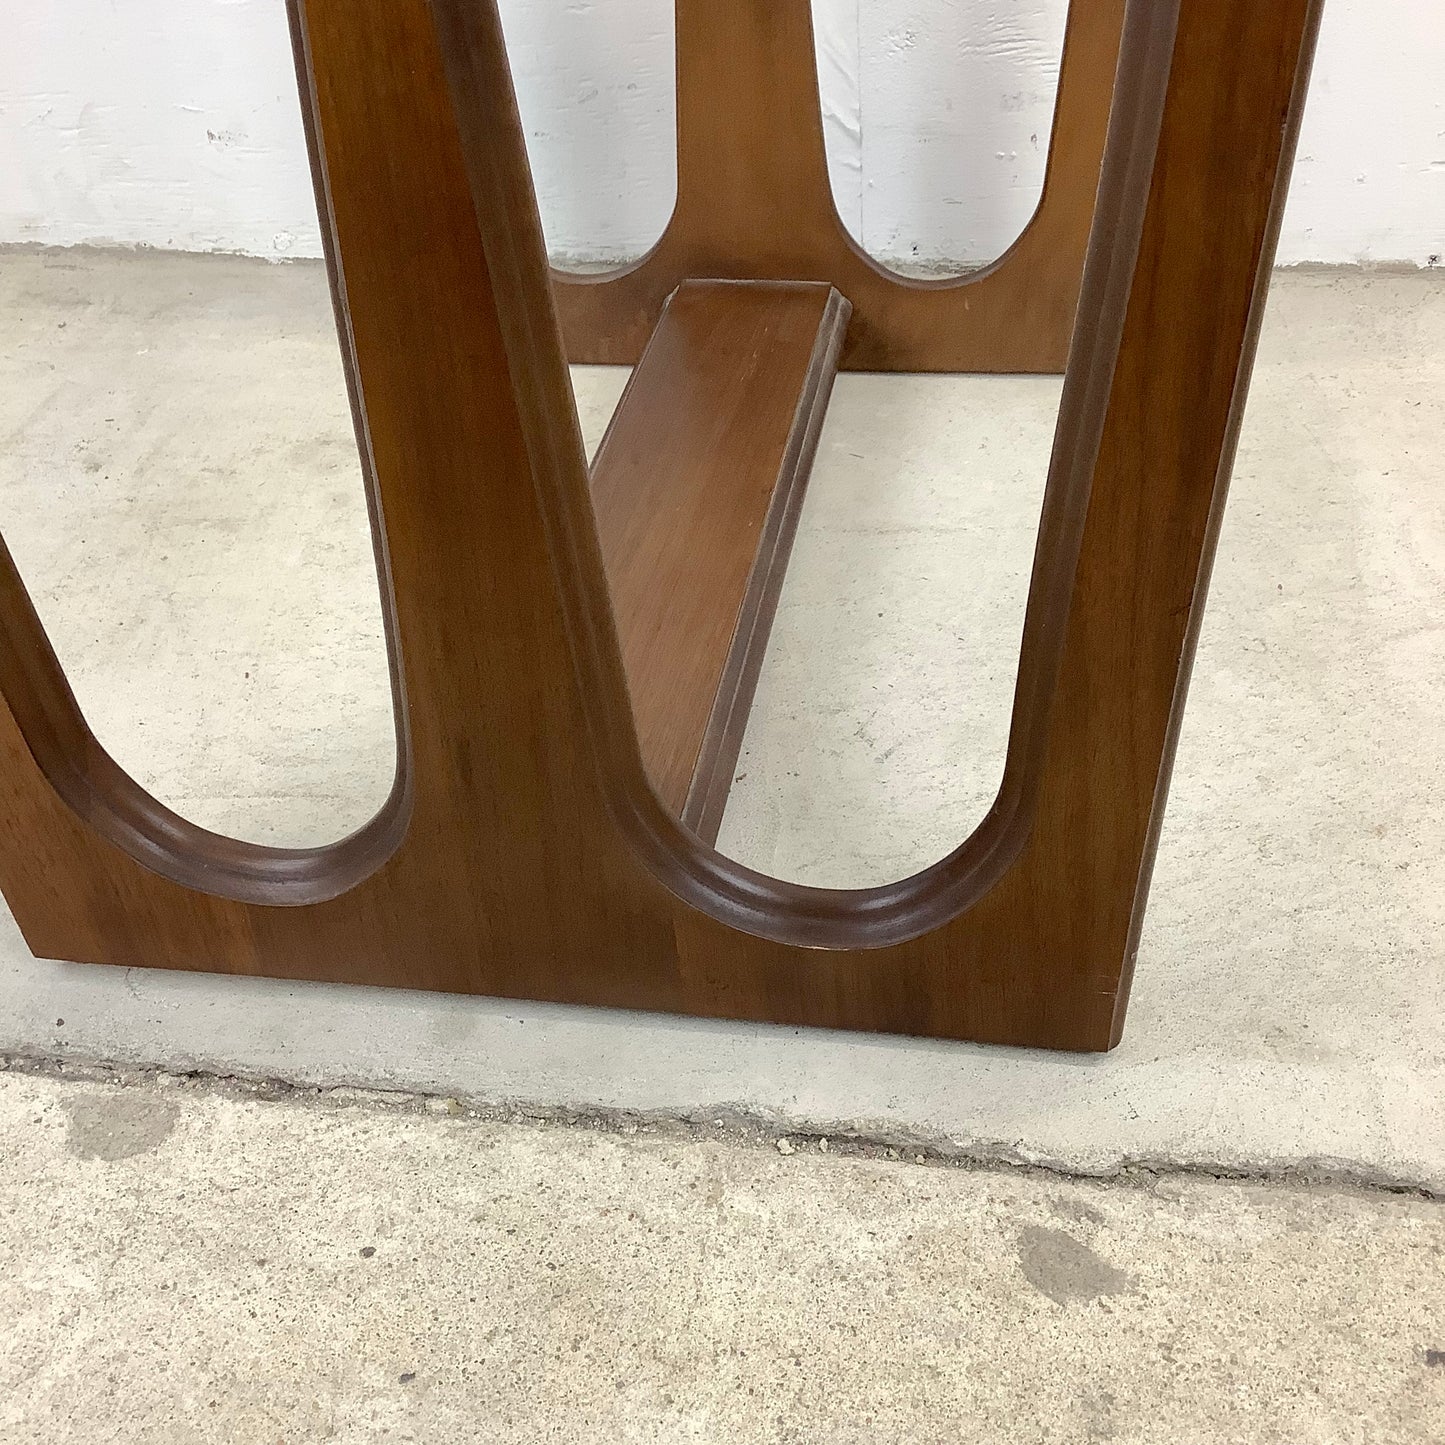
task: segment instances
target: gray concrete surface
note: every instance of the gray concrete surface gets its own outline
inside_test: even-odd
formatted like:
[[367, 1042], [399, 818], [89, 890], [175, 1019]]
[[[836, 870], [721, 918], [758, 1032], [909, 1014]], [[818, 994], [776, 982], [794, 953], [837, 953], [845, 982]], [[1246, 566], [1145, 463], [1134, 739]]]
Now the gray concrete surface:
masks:
[[[1280, 276], [1271, 304], [1182, 741], [1126, 1037], [1102, 1059], [399, 993], [87, 968], [31, 959], [8, 916], [0, 920], [0, 1052], [405, 1089], [468, 1098], [688, 1116], [749, 1115], [792, 1126], [1105, 1173], [1137, 1160], [1264, 1173], [1302, 1169], [1445, 1188], [1445, 808], [1440, 719], [1445, 692], [1445, 501], [1438, 461], [1445, 436], [1445, 273]], [[366, 816], [386, 790], [391, 742], [373, 577], [336, 354], [320, 271], [214, 258], [70, 252], [0, 255], [0, 521], [99, 736], [142, 781], [198, 822], [275, 842], [333, 837]], [[1050, 379], [845, 377], [839, 382], [723, 840], [736, 855], [789, 877], [848, 884], [900, 875], [943, 853], [977, 821], [998, 775], [1027, 566], [1058, 384]], [[583, 420], [594, 441], [622, 382], [615, 371], [577, 374]]]
[[18, 1445], [273, 1445], [283, 1442], [507, 1442], [858, 1445], [1130, 1442], [1134, 1445], [1422, 1445], [1445, 1438], [1445, 1205], [1412, 1197], [1160, 1175], [1110, 1185], [821, 1152], [817, 1141], [760, 1139], [539, 1127], [328, 1097], [270, 1103], [168, 1080], [120, 1087], [11, 1074], [0, 1082], [0, 1440]]

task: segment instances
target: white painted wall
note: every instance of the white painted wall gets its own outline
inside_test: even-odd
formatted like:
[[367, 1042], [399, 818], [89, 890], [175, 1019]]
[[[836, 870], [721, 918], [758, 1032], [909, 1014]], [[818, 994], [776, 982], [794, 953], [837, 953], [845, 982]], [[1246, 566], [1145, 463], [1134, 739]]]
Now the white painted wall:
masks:
[[[111, 242], [286, 257], [320, 254], [281, 0], [6, 0], [5, 42], [0, 49], [0, 241]], [[846, 222], [876, 255], [925, 263], [976, 262], [1002, 250], [1032, 210], [1041, 174], [1066, 0], [814, 0], [833, 184]], [[1280, 257], [1283, 262], [1427, 261], [1445, 251], [1445, 17], [1438, 0], [1329, 0]], [[604, 259], [639, 253], [659, 233], [671, 200], [671, 0], [502, 0], [549, 242], [565, 258]]]

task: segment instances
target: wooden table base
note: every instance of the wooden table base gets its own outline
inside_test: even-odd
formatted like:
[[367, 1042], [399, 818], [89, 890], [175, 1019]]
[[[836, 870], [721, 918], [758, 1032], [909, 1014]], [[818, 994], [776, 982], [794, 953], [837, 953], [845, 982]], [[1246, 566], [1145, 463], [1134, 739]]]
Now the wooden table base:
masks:
[[[351, 838], [317, 849], [271, 849], [209, 834], [167, 810], [117, 767], [88, 731], [7, 553], [0, 558], [0, 881], [32, 950], [56, 958], [480, 993], [1085, 1050], [1110, 1048], [1120, 1033], [1193, 648], [1276, 236], [1318, 10], [1317, 0], [1128, 0], [1120, 41], [1114, 0], [1076, 0], [1046, 201], [1035, 226], [995, 270], [954, 289], [904, 286], [817, 227], [824, 182], [803, 0], [680, 0], [679, 209], [659, 251], [629, 275], [590, 285], [549, 276], [494, 0], [294, 0], [298, 63], [378, 556], [397, 718], [398, 774], [387, 804]], [[785, 884], [721, 857], [711, 845], [834, 366], [1056, 366], [1068, 327], [1074, 259], [1053, 263], [1044, 236], [1080, 236], [1094, 213], [1031, 583], [1004, 782], [982, 825], [936, 866], [888, 886], [840, 892]], [[575, 354], [641, 361], [593, 468], [586, 466], [566, 369], [563, 324]], [[1096, 206], [1088, 163], [1102, 109], [1076, 89], [1118, 40], [1119, 63]], [[727, 226], [751, 239], [723, 254]]]

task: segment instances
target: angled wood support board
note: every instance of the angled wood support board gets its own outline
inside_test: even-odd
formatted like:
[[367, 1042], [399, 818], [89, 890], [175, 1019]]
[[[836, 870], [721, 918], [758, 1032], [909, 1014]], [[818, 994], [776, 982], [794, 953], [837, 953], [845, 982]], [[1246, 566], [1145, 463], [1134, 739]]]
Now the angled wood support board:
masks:
[[[842, 278], [803, 273], [763, 289], [684, 286], [657, 320], [656, 342], [591, 473], [581, 447], [552, 290], [493, 0], [301, 0], [294, 14], [300, 69], [375, 530], [398, 721], [397, 782], [380, 813], [348, 840], [317, 849], [272, 849], [207, 834], [164, 808], [116, 766], [88, 731], [7, 553], [0, 567], [0, 883], [33, 951], [56, 958], [482, 993], [1087, 1050], [1110, 1048], [1120, 1031], [1179, 718], [1271, 260], [1316, 20], [1315, 0], [1128, 0], [1109, 133], [1035, 559], [1004, 781], [988, 817], [952, 854], [918, 875], [881, 888], [837, 892], [781, 883], [721, 857], [707, 844], [697, 767], [726, 754], [730, 687], [745, 707], [746, 675], [834, 358], [956, 365], [968, 358], [885, 343]], [[664, 652], [696, 654], [719, 679], [675, 689], [688, 716], [674, 715], [638, 627], [677, 627]], [[640, 451], [648, 433], [687, 470], [675, 491], [714, 532], [647, 516], [660, 464]], [[681, 598], [704, 551], [718, 589], [707, 607], [659, 608], [636, 578], [666, 575]], [[731, 492], [696, 482], [723, 454], [741, 467]]]
[[592, 471], [592, 499], [645, 768], [663, 803], [710, 843], [716, 838], [847, 322], [849, 306], [832, 288], [816, 283], [685, 282], [670, 299], [599, 449]]

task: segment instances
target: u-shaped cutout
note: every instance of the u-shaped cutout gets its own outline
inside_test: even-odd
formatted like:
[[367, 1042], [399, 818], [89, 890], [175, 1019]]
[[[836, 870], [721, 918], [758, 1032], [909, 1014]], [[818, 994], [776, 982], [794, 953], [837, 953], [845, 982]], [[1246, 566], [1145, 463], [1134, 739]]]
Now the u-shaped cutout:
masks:
[[520, 0], [498, 0], [544, 235], [554, 263], [565, 273], [628, 265], [651, 249], [667, 225], [676, 197], [674, 0], [631, 0], [624, 6], [535, 6]]
[[853, 240], [879, 265], [896, 274], [938, 280], [959, 279], [999, 260], [1031, 224], [1043, 201], [1046, 165], [1052, 142], [1067, 0], [1005, 10], [970, 4], [934, 5], [905, 16], [883, 4], [857, 6], [851, 33], [827, 29], [827, 8], [815, 0], [820, 68], [845, 44], [854, 47], [857, 135], [825, 100], [825, 128], [836, 185], [842, 145], [856, 151], [860, 199], [853, 221], [846, 205], [839, 206]]
[[[873, 888], [838, 890], [784, 883], [738, 864], [688, 835], [657, 801], [642, 774], [635, 736], [618, 726], [621, 681], [606, 629], [599, 626], [603, 586], [590, 510], [553, 443], [557, 420], [542, 408], [523, 408], [541, 501], [592, 742], [627, 840], [670, 889], [707, 916], [776, 942], [830, 948], [878, 947], [919, 937], [961, 915], [994, 886], [1023, 848], [1032, 825], [1078, 554], [1122, 334], [1167, 87], [1176, 8], [1135, 6], [1130, 16], [1081, 307], [1084, 318], [1067, 374], [1036, 551], [1006, 765], [997, 801], [977, 829], [946, 857], [912, 877]], [[498, 294], [510, 298], [501, 318], [515, 374], [533, 376], [538, 397], [567, 396], [562, 356], [551, 347], [550, 296], [541, 282], [546, 258], [532, 254], [503, 203], [527, 183], [486, 117], [495, 79], [474, 68], [491, 48], [477, 38], [465, 0], [434, 0], [479, 228]]]
[[[147, 791], [97, 740], [78, 703], [8, 548], [0, 539], [0, 670], [8, 705], [39, 768], [66, 805], [93, 830], [152, 871], [183, 886], [247, 902], [298, 905], [322, 902], [352, 889], [391, 856], [404, 833], [411, 795], [403, 710], [397, 706], [396, 662], [391, 661], [395, 762], [384, 800], [370, 818], [338, 840], [314, 846], [278, 847], [222, 835], [185, 818]], [[334, 275], [333, 238], [327, 225], [318, 146], [304, 65], [299, 65], [303, 122], [317, 184], [327, 262]], [[343, 366], [362, 459], [362, 480], [369, 498], [374, 488], [355, 391], [354, 367], [344, 326], [340, 336]], [[292, 6], [292, 39], [299, 62], [301, 42], [298, 16]]]

